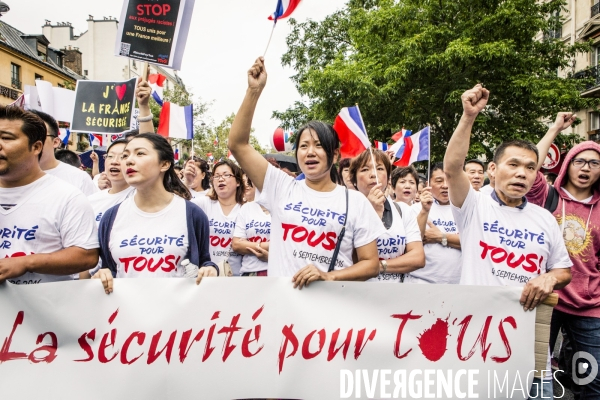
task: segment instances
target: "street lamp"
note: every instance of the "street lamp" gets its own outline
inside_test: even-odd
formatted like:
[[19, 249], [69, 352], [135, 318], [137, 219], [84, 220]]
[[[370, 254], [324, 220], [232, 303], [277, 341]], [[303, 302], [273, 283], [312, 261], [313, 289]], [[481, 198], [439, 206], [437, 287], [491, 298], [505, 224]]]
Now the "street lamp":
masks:
[[2, 14], [7, 12], [11, 10], [10, 9], [8, 5], [4, 2], [0, 1], [0, 16], [1, 18]]

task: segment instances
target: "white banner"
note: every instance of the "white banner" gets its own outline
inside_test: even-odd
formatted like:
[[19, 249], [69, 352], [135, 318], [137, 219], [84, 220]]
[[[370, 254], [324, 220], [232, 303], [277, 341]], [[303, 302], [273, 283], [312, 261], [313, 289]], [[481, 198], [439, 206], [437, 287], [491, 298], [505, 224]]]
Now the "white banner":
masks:
[[318, 282], [302, 290], [293, 289], [290, 278], [206, 278], [199, 287], [190, 279], [116, 279], [113, 294], [105, 295], [98, 280], [33, 285], [0, 284], [0, 372], [3, 399], [214, 399], [259, 398], [331, 399], [346, 398], [526, 398], [534, 366], [534, 312], [524, 312], [519, 303], [520, 288], [337, 282]]

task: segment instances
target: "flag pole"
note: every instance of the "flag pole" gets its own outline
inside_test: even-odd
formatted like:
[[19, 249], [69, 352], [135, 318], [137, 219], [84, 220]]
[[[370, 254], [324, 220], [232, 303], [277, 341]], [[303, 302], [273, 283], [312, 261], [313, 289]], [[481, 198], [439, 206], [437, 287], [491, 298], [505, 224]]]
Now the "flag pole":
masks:
[[194, 140], [192, 137], [191, 143], [192, 143], [191, 156], [192, 162], [194, 158]]
[[270, 45], [273, 35], [277, 20], [275, 19], [269, 39], [263, 55], [263, 59], [265, 57]]
[[[369, 140], [369, 148], [371, 159], [373, 166], [374, 172], [376, 179], [376, 184], [380, 184], [377, 173], [377, 170], [375, 161], [372, 149], [372, 147]], [[358, 112], [361, 120], [361, 122], [365, 128], [365, 134], [367, 134], [366, 129], [362, 115], [359, 108], [358, 103], [355, 103]], [[368, 139], [368, 134], [367, 137]]]
[[429, 142], [428, 151], [428, 163], [427, 182], [427, 186], [430, 186], [430, 181], [429, 183], [430, 178], [431, 160], [431, 129], [429, 124], [428, 126], [428, 144]]

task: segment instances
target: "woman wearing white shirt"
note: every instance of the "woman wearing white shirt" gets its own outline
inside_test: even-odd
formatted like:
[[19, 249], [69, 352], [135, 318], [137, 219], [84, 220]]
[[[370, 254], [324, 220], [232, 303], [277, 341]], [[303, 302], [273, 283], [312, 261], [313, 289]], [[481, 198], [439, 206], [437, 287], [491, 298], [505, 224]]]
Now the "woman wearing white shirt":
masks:
[[226, 159], [216, 163], [213, 168], [212, 178], [213, 182], [213, 190], [205, 196], [199, 196], [191, 200], [205, 212], [209, 219], [210, 233], [210, 257], [215, 264], [227, 260], [234, 275], [239, 276], [243, 257], [232, 250], [232, 243], [237, 217], [244, 200], [245, 187], [242, 176], [242, 170], [230, 160]]
[[[105, 165], [106, 175], [110, 183], [110, 187], [87, 197], [94, 211], [96, 224], [99, 225], [102, 216], [107, 210], [120, 203], [131, 194], [134, 189], [128, 185], [121, 170], [121, 156], [128, 142], [124, 138], [111, 143], [107, 150], [105, 161]], [[96, 268], [92, 270], [79, 273], [80, 279], [88, 279], [101, 267], [101, 260]]]
[[[376, 150], [366, 150], [353, 160], [349, 171], [350, 179], [359, 192], [369, 200], [387, 231], [378, 237], [377, 244], [380, 262], [380, 271], [379, 276], [370, 280], [376, 282], [402, 282], [404, 275], [423, 267], [425, 263], [425, 256], [416, 214], [403, 202], [396, 203], [384, 195], [391, 169], [391, 162], [384, 152]], [[375, 160], [376, 166], [372, 165]]]
[[181, 277], [185, 274], [182, 262], [187, 259], [194, 265], [200, 266], [197, 277], [197, 284], [204, 276], [218, 276], [217, 266], [210, 261], [208, 250], [208, 221], [205, 213], [192, 203], [188, 201], [191, 197], [188, 190], [177, 176], [173, 167], [174, 153], [166, 139], [156, 134], [141, 134], [132, 139], [124, 149], [121, 166], [128, 184], [136, 189], [136, 193], [104, 213], [100, 223], [99, 234], [102, 262], [102, 269], [93, 277], [101, 280], [107, 294], [113, 291], [113, 277], [126, 278], [150, 278]]
[[[248, 72], [248, 90], [230, 130], [228, 147], [261, 194], [259, 201], [271, 212], [271, 243], [269, 255], [268, 276], [291, 276], [295, 287], [301, 288], [316, 280], [348, 280], [363, 281], [376, 276], [379, 272], [376, 239], [385, 229], [365, 197], [336, 184], [333, 178], [338, 173], [331, 167], [339, 154], [339, 139], [330, 124], [312, 121], [296, 133], [296, 157], [299, 167], [305, 176], [305, 180], [298, 181], [272, 166], [248, 143], [253, 116], [258, 100], [267, 80], [267, 75], [262, 56], [254, 64]], [[355, 248], [358, 262], [353, 263], [352, 254]]]

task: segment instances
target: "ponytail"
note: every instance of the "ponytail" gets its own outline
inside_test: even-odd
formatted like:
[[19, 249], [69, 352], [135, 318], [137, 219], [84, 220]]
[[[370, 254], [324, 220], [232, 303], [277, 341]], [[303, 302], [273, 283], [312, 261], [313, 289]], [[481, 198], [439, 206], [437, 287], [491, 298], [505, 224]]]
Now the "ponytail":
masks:
[[183, 183], [176, 173], [172, 163], [171, 165], [164, 175], [163, 182], [164, 187], [167, 191], [175, 194], [181, 197], [186, 200], [191, 200], [192, 196], [189, 190]]

